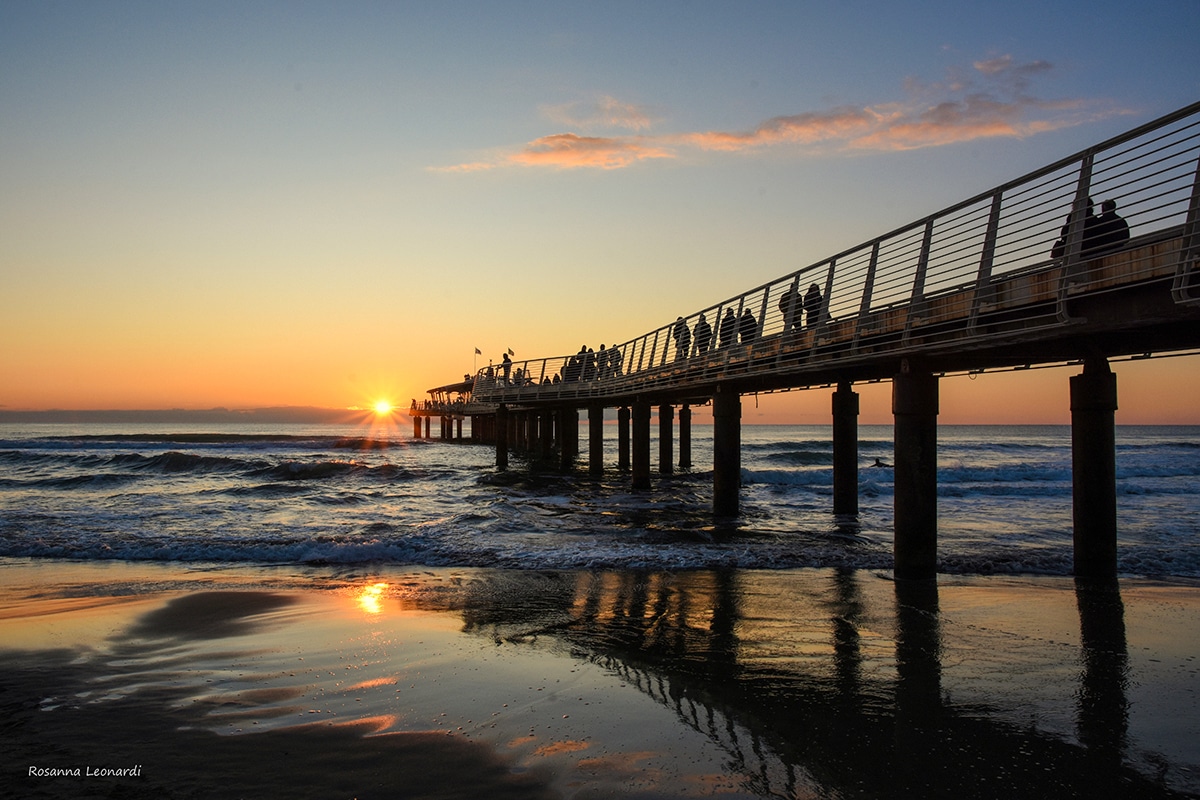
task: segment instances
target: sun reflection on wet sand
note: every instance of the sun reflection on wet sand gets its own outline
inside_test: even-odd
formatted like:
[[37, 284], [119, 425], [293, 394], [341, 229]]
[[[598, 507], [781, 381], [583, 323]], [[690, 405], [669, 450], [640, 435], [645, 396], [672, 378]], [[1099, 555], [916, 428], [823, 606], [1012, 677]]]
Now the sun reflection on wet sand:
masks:
[[367, 613], [373, 615], [381, 614], [383, 610], [383, 597], [390, 584], [383, 582], [378, 582], [363, 587], [356, 597], [356, 601], [360, 608]]

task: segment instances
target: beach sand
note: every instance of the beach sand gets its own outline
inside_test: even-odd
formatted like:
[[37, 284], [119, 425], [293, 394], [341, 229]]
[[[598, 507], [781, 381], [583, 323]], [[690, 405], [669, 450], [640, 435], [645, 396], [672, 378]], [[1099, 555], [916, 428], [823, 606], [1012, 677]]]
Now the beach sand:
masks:
[[1127, 579], [1117, 589], [1046, 577], [942, 577], [937, 586], [897, 584], [884, 574], [827, 570], [657, 573], [555, 573], [461, 569], [250, 567], [10, 560], [0, 562], [0, 795], [18, 797], [358, 797], [954, 797], [1200, 797], [1200, 586]]

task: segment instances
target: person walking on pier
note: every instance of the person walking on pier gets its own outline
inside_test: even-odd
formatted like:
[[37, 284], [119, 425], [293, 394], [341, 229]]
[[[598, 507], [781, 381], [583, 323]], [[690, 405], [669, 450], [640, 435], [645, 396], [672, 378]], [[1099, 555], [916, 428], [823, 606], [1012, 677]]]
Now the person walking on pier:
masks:
[[673, 329], [673, 333], [676, 343], [676, 361], [683, 360], [689, 357], [691, 342], [691, 335], [689, 327], [686, 321], [681, 316], [678, 317]]
[[611, 373], [614, 377], [618, 377], [622, 374], [623, 358], [621, 351], [615, 343], [608, 351], [609, 355], [609, 361], [611, 368]]
[[724, 317], [720, 321], [718, 334], [720, 347], [727, 347], [736, 343], [737, 339], [738, 322], [734, 310], [731, 308], [726, 310]]
[[810, 328], [815, 327], [819, 320], [823, 298], [820, 290], [816, 283], [812, 283], [805, 294], [803, 301], [803, 307], [806, 318], [806, 325]]
[[588, 382], [596, 380], [598, 373], [597, 360], [596, 355], [593, 349], [589, 347], [582, 355], [583, 361], [583, 381]]
[[696, 344], [697, 355], [701, 355], [707, 353], [712, 340], [712, 329], [706, 319], [705, 315], [701, 314], [693, 332], [693, 337]]

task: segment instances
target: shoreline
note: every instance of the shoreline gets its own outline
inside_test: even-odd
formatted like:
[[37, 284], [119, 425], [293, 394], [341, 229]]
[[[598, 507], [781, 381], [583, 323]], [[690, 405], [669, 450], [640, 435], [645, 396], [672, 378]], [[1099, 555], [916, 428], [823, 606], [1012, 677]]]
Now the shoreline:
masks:
[[[404, 786], [415, 796], [588, 797], [600, 795], [671, 797], [846, 794], [901, 797], [912, 792], [1003, 788], [1005, 797], [1090, 796], [1116, 785], [1129, 797], [1200, 797], [1200, 643], [1200, 586], [1191, 581], [1124, 579], [1116, 592], [1063, 578], [943, 576], [936, 585], [905, 586], [880, 573], [831, 570], [652, 572], [543, 572], [463, 568], [332, 568], [20, 561], [0, 559], [0, 693], [13, 743], [0, 784], [62, 797], [121, 788], [137, 798], [291, 792], [296, 796], [388, 796]], [[29, 776], [28, 769], [135, 768], [138, 776]], [[909, 749], [942, 753], [934, 767]]]

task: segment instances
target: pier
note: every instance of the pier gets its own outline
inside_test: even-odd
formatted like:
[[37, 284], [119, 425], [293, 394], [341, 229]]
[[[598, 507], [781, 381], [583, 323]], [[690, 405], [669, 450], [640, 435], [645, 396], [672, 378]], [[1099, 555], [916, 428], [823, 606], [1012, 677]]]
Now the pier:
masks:
[[1075, 366], [1070, 386], [1073, 451], [1074, 571], [1078, 577], [1110, 577], [1116, 574], [1116, 507], [1114, 425], [1119, 391], [1109, 361], [1200, 352], [1200, 106], [1199, 102], [919, 220], [663, 325], [613, 348], [513, 362], [502, 374], [489, 366], [462, 383], [431, 390], [439, 399], [425, 414], [414, 408], [414, 436], [436, 410], [446, 439], [448, 420], [472, 418], [472, 439], [496, 446], [496, 466], [505, 469], [512, 446], [572, 466], [579, 454], [579, 414], [588, 413], [588, 472], [603, 472], [603, 411], [617, 409], [618, 468], [629, 471], [633, 490], [651, 490], [651, 416], [657, 407], [660, 473], [672, 472], [677, 441], [680, 468], [690, 467], [691, 407], [711, 404], [713, 419], [713, 512], [720, 517], [739, 513], [741, 397], [750, 393], [833, 387], [834, 514], [858, 513], [857, 383], [890, 381], [893, 389], [895, 493], [895, 575], [922, 580], [935, 576], [937, 561], [937, 422], [941, 376], [1057, 365]]

